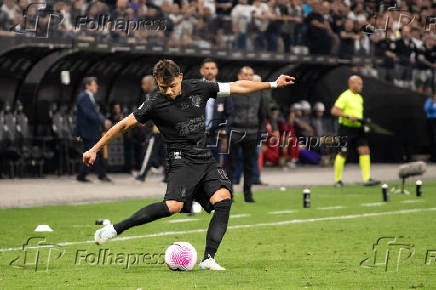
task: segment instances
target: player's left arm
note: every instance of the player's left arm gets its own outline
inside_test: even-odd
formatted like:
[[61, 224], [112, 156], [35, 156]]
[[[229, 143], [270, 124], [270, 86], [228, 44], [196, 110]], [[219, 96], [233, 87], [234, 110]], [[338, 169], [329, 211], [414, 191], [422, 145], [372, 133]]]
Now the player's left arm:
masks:
[[234, 94], [247, 94], [251, 93], [265, 89], [276, 88], [281, 88], [295, 83], [295, 78], [290, 76], [284, 75], [280, 75], [275, 82], [260, 82], [244, 80], [241, 80], [234, 82], [227, 83], [229, 84], [229, 93], [233, 95]]

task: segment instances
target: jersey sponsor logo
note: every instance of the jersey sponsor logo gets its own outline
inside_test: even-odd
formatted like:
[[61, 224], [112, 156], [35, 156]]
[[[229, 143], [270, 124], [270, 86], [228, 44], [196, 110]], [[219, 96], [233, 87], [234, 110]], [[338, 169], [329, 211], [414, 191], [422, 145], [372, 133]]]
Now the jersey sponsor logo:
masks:
[[205, 130], [205, 119], [204, 115], [199, 117], [193, 118], [187, 121], [177, 123], [175, 127], [180, 136], [187, 136], [194, 133], [203, 133]]

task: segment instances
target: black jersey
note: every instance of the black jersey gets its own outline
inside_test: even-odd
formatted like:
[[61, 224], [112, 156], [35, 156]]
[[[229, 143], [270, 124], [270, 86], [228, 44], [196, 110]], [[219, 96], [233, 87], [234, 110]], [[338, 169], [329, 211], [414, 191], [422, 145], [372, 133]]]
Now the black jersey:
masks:
[[159, 129], [162, 137], [167, 146], [168, 152], [177, 151], [183, 152], [186, 157], [194, 159], [201, 159], [209, 156], [210, 151], [207, 147], [205, 121], [205, 108], [208, 98], [217, 98], [217, 95], [226, 95], [230, 92], [224, 92], [226, 87], [216, 82], [212, 82], [201, 80], [183, 80], [181, 84], [181, 94], [177, 96], [174, 100], [162, 94], [158, 91], [148, 96], [146, 100], [132, 113], [138, 122], [144, 123], [151, 119]]

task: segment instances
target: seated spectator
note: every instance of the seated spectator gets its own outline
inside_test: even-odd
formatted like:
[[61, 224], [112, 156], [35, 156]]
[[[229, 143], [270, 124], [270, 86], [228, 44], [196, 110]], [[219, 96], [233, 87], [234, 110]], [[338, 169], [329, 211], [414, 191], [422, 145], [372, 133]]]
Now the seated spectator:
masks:
[[309, 137], [314, 135], [313, 129], [310, 124], [311, 122], [311, 118], [310, 116], [311, 112], [311, 108], [310, 104], [306, 101], [303, 101], [299, 103], [301, 104], [294, 104], [290, 111], [295, 111], [295, 122], [300, 129], [301, 131], [301, 136], [305, 137]]
[[289, 168], [295, 168], [297, 162], [299, 158], [299, 144], [297, 136], [301, 135], [300, 134], [300, 129], [298, 125], [295, 121], [296, 121], [296, 110], [299, 107], [294, 105], [290, 112], [288, 113], [286, 123], [280, 123], [281, 128], [279, 130], [283, 133], [281, 142], [282, 148], [281, 156], [279, 161], [279, 165], [282, 166], [286, 165]]

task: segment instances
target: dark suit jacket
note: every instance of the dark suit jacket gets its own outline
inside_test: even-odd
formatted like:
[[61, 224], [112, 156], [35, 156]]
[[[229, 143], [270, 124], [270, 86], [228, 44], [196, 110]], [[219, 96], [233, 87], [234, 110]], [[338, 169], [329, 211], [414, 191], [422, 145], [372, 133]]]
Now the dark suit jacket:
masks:
[[84, 139], [97, 140], [101, 137], [102, 130], [101, 129], [104, 123], [103, 119], [97, 110], [96, 106], [91, 100], [89, 95], [85, 90], [79, 93], [77, 100], [77, 135]]
[[233, 113], [233, 106], [231, 96], [225, 97], [218, 97], [215, 99], [213, 115], [212, 125], [209, 131], [215, 133], [219, 130], [225, 130], [229, 134], [231, 129], [234, 111]]

